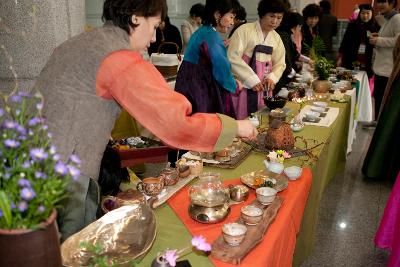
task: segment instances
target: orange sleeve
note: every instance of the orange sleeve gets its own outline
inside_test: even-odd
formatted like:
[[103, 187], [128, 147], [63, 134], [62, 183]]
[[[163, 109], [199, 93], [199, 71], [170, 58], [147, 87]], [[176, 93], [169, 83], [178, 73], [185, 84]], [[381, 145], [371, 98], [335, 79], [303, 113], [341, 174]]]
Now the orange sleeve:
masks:
[[212, 151], [217, 142], [222, 130], [222, 123], [217, 114], [210, 114], [200, 113], [192, 114], [192, 108], [190, 102], [182, 95], [170, 89], [162, 76], [153, 65], [145, 61], [139, 53], [127, 50], [120, 50], [109, 55], [104, 59], [99, 68], [96, 79], [96, 91], [99, 96], [106, 99], [115, 99], [128, 113], [169, 146], [188, 150], [203, 151], [205, 152]]

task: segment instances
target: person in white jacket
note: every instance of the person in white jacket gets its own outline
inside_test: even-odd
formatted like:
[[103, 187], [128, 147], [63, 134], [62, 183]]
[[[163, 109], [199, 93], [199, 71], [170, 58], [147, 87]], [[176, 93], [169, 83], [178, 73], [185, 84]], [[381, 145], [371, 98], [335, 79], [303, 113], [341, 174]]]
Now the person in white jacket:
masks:
[[397, 0], [377, 0], [377, 4], [379, 11], [384, 18], [384, 20], [378, 33], [372, 33], [369, 42], [375, 46], [375, 59], [373, 65], [373, 70], [375, 74], [374, 88], [375, 110], [375, 118], [378, 118], [380, 108], [384, 92], [389, 78], [393, 68], [393, 52], [397, 39], [400, 34], [400, 14], [395, 9], [397, 5]]

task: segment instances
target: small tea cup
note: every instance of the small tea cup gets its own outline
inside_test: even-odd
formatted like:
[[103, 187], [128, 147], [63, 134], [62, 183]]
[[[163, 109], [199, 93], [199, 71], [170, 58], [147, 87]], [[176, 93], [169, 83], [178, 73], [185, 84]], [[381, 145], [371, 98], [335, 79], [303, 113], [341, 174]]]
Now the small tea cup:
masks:
[[159, 177], [153, 177], [145, 178], [140, 182], [137, 185], [137, 190], [145, 194], [146, 195], [151, 196], [153, 197], [158, 195], [162, 190], [164, 186], [164, 175], [160, 175]]
[[328, 105], [326, 102], [316, 101], [317, 102], [313, 102], [313, 104], [314, 106], [326, 108]]
[[325, 112], [325, 108], [316, 106], [311, 106], [311, 111], [318, 112], [316, 113], [321, 113]]
[[289, 180], [297, 180], [302, 174], [302, 168], [297, 166], [292, 166], [284, 169], [284, 172], [286, 176], [287, 176]]
[[276, 197], [277, 191], [276, 189], [268, 187], [261, 187], [256, 189], [256, 195], [259, 202], [264, 205], [268, 205], [272, 203]]
[[235, 201], [239, 202], [246, 201], [248, 198], [249, 194], [249, 190], [246, 186], [242, 185], [230, 185], [229, 188], [230, 194], [230, 198]]
[[259, 223], [261, 221], [263, 213], [262, 209], [252, 205], [246, 205], [248, 206], [243, 206], [241, 209], [241, 216], [246, 225], [255, 225]]
[[163, 169], [160, 173], [164, 175], [164, 185], [167, 186], [171, 186], [176, 184], [179, 180], [179, 175], [178, 171], [174, 168], [171, 168], [170, 167]]
[[233, 246], [237, 246], [243, 241], [247, 231], [247, 227], [245, 225], [237, 223], [229, 223], [223, 225], [222, 230], [224, 240], [230, 245]]

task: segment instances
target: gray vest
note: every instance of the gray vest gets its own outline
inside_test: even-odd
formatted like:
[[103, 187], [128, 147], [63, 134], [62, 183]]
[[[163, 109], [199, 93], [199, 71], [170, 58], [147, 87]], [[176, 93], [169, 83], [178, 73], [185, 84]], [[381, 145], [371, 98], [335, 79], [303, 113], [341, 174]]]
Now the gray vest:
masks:
[[50, 131], [53, 135], [53, 144], [57, 147], [57, 151], [63, 160], [67, 160], [71, 153], [77, 154], [82, 161], [81, 173], [86, 176], [97, 180], [102, 156], [107, 143], [116, 118], [120, 111], [119, 105], [113, 100], [105, 100], [96, 95], [96, 76], [99, 66], [105, 57], [115, 50], [130, 49], [129, 36], [124, 30], [111, 25], [108, 25], [83, 33], [68, 40], [56, 48], [42, 71], [34, 87], [43, 94], [45, 100], [44, 107], [44, 115], [48, 121]]

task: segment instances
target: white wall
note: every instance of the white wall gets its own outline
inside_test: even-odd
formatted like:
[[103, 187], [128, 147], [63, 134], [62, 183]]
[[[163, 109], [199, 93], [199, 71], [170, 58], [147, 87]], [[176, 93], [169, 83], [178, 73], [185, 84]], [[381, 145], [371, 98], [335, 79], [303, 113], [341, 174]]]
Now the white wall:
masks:
[[[205, 0], [167, 0], [168, 8], [168, 14], [171, 20], [171, 23], [175, 25], [179, 28], [184, 19], [188, 16], [190, 8], [193, 4], [198, 3], [205, 3]], [[101, 18], [102, 11], [102, 7], [104, 0], [86, 0], [86, 19], [88, 26], [98, 27], [102, 25]], [[240, 0], [241, 4], [245, 7], [247, 13], [247, 17], [248, 21], [253, 21], [258, 18], [257, 11], [257, 7], [259, 0]], [[301, 11], [304, 6], [310, 3], [314, 3], [316, 0], [291, 0], [292, 7], [296, 8], [297, 10]]]

